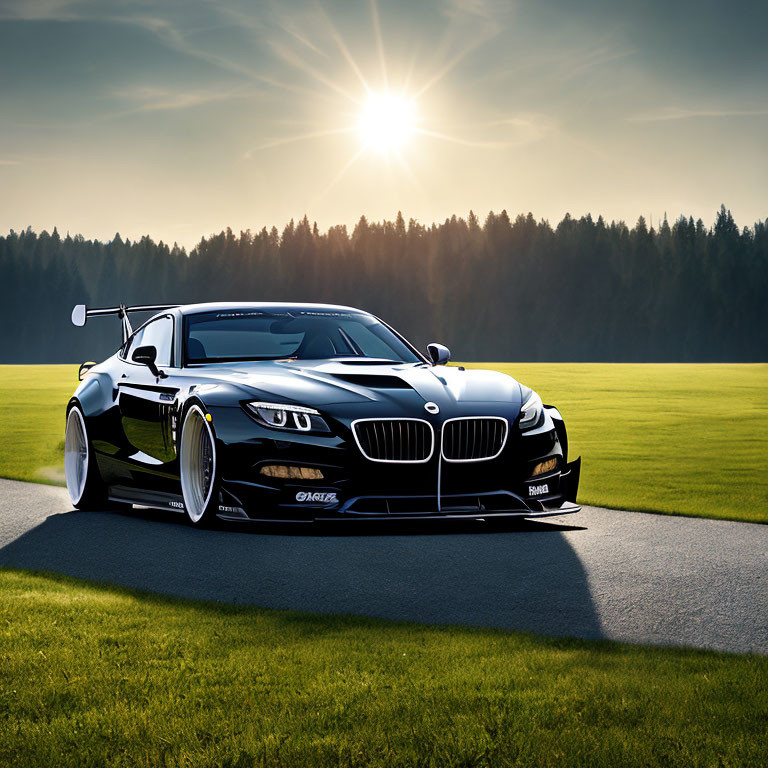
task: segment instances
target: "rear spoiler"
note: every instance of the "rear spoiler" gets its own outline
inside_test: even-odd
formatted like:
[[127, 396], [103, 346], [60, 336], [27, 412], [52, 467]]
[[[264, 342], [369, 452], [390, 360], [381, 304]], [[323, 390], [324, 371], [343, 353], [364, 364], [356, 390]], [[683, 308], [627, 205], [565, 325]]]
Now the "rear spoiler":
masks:
[[104, 308], [89, 308], [84, 305], [76, 305], [73, 309], [71, 317], [73, 325], [80, 327], [85, 325], [89, 317], [97, 316], [116, 315], [122, 320], [122, 328], [123, 344], [133, 332], [128, 315], [131, 312], [151, 312], [160, 311], [173, 308], [180, 306], [179, 304], [167, 304], [126, 306], [122, 304], [116, 307]]

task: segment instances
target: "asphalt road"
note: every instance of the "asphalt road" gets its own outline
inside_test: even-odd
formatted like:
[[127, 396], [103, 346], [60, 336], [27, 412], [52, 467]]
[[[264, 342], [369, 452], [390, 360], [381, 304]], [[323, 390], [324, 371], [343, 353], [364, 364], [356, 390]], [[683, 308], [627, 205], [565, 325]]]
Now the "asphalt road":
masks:
[[81, 512], [72, 510], [64, 489], [0, 480], [0, 565], [58, 572], [77, 577], [181, 596], [319, 613], [355, 614], [435, 624], [459, 624], [531, 631], [547, 635], [611, 639], [636, 643], [696, 646], [730, 651], [768, 653], [768, 526], [636, 513], [589, 507], [575, 516], [494, 526], [477, 522], [439, 521], [435, 524], [353, 524], [293, 529], [251, 526], [246, 529], [199, 531], [186, 526], [181, 515], [151, 511], [115, 512]]

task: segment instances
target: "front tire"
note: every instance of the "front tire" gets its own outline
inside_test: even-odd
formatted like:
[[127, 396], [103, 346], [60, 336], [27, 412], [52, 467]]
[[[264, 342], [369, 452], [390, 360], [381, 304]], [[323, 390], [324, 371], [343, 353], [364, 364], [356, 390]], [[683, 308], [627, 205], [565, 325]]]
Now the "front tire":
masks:
[[218, 490], [215, 441], [212, 428], [201, 407], [193, 403], [186, 412], [182, 426], [180, 450], [180, 477], [185, 509], [191, 523], [198, 527], [206, 527], [214, 522], [218, 509]]
[[107, 504], [107, 489], [99, 473], [86, 427], [84, 415], [79, 405], [73, 405], [68, 412], [65, 433], [65, 455], [64, 459], [66, 484], [72, 504], [76, 508], [82, 510], [105, 508]]

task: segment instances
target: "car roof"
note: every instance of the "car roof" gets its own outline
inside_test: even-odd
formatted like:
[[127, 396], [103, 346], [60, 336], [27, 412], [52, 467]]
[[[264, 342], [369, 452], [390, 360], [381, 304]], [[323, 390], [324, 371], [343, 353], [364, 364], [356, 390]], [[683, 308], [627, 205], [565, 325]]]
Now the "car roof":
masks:
[[358, 308], [342, 305], [311, 303], [274, 302], [213, 302], [182, 305], [176, 309], [180, 314], [185, 315], [221, 310], [253, 309], [291, 311], [300, 311], [313, 310], [354, 312], [365, 314], [370, 314]]

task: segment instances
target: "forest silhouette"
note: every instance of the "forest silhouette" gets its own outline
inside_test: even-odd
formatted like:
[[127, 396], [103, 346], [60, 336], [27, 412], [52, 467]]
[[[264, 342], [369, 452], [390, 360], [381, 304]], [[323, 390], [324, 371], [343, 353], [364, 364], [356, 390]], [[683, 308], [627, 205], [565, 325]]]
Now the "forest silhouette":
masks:
[[482, 224], [474, 213], [428, 226], [402, 217], [374, 224], [362, 216], [350, 233], [345, 225], [322, 232], [305, 217], [284, 227], [234, 233], [230, 229], [203, 239], [190, 251], [145, 237], [133, 242], [116, 236], [108, 243], [28, 229], [0, 237], [0, 273], [2, 280], [0, 362], [37, 363], [100, 360], [112, 353], [121, 340], [118, 320], [93, 320], [82, 330], [69, 323], [71, 306], [218, 301], [299, 301], [347, 304], [371, 311], [397, 328], [421, 348], [430, 340], [448, 344], [455, 359], [482, 361], [599, 361], [622, 362], [667, 361], [765, 361], [768, 357], [768, 219], [740, 230], [729, 211], [722, 206], [712, 227], [683, 216], [670, 225], [666, 219], [654, 230], [641, 216], [632, 229], [624, 223], [567, 216], [555, 227], [528, 214], [511, 220], [506, 212], [490, 213]]

